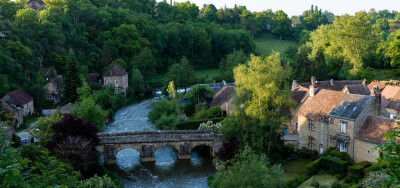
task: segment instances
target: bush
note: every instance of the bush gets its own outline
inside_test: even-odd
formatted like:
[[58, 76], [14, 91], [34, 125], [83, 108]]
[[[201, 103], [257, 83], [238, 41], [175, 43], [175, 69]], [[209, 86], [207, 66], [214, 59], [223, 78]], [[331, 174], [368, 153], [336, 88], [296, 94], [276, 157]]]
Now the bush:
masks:
[[184, 122], [182, 123], [177, 123], [176, 126], [178, 130], [198, 130], [199, 127], [201, 123], [206, 123], [207, 121], [211, 121], [215, 123], [221, 122], [224, 118], [216, 118], [214, 119], [197, 120], [196, 120]]
[[305, 148], [307, 147], [302, 147], [298, 152], [300, 156], [300, 157], [304, 158], [308, 158], [313, 159], [313, 160], [318, 158], [319, 154], [318, 155], [318, 151], [311, 149]]
[[21, 139], [17, 134], [13, 133], [11, 141], [12, 142], [11, 145], [12, 147], [16, 148], [20, 146], [20, 143]]
[[352, 177], [348, 176], [347, 176], [343, 179], [344, 183], [348, 183], [347, 184], [354, 182], [353, 181]]
[[174, 130], [175, 126], [174, 128], [176, 116], [172, 115], [168, 116], [164, 115], [160, 117], [155, 123], [157, 127], [158, 128], [162, 130]]
[[337, 183], [333, 183], [331, 187], [332, 188], [342, 188], [342, 185], [341, 184], [336, 182]]
[[371, 172], [378, 171], [382, 169], [383, 167], [383, 165], [379, 164], [373, 164], [372, 166], [368, 167], [363, 170], [364, 174], [369, 174]]
[[307, 175], [311, 175], [310, 176], [317, 174], [320, 168], [320, 161], [321, 159], [320, 158], [310, 163], [306, 166], [306, 171]]
[[297, 178], [293, 180], [286, 182], [286, 184], [285, 184], [287, 188], [296, 188], [310, 178], [312, 176], [304, 175], [302, 176]]
[[344, 152], [336, 151], [336, 148], [332, 147], [330, 147], [326, 149], [323, 153], [324, 156], [329, 156], [340, 159], [340, 160], [347, 161], [350, 165], [354, 164], [354, 161], [353, 160], [347, 152]]
[[218, 106], [215, 106], [211, 107], [208, 111], [208, 118], [217, 118], [222, 117], [222, 111], [220, 107]]
[[349, 171], [349, 176], [357, 180], [362, 179], [364, 177], [363, 168], [365, 167], [358, 165], [352, 165], [354, 166], [349, 166], [348, 173]]
[[312, 181], [310, 185], [313, 187], [318, 188], [319, 188], [320, 184], [319, 186], [319, 182], [318, 182], [314, 180], [315, 181]]
[[79, 187], [80, 188], [92, 188], [96, 187], [107, 188], [116, 188], [116, 186], [112, 180], [111, 178], [106, 175], [102, 176], [103, 177], [98, 177], [96, 174], [93, 178], [92, 176], [91, 178], [84, 181], [83, 182]]
[[181, 106], [183, 112], [188, 116], [193, 116], [195, 113], [195, 105], [191, 104], [186, 104]]
[[343, 175], [347, 173], [348, 162], [337, 159], [328, 156], [324, 156], [320, 158], [320, 168], [323, 168], [321, 169], [332, 171], [333, 173], [337, 173]]
[[289, 143], [287, 144], [285, 144], [284, 147], [284, 154], [286, 158], [292, 157], [294, 155], [296, 148], [294, 147], [297, 147], [293, 144]]

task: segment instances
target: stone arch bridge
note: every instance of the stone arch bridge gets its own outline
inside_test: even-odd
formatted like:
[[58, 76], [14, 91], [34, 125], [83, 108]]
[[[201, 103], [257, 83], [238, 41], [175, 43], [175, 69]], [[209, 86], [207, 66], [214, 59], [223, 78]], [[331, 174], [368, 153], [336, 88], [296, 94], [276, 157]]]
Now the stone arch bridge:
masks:
[[127, 132], [101, 133], [97, 133], [100, 143], [96, 150], [98, 150], [104, 153], [104, 164], [116, 164], [116, 156], [119, 151], [130, 148], [138, 151], [142, 162], [155, 161], [154, 153], [159, 147], [166, 146], [172, 146], [178, 153], [178, 159], [190, 159], [192, 149], [198, 146], [203, 145], [210, 147], [210, 153], [214, 156], [221, 146], [222, 144], [222, 134], [216, 131], [185, 130], [161, 130], [157, 131]]

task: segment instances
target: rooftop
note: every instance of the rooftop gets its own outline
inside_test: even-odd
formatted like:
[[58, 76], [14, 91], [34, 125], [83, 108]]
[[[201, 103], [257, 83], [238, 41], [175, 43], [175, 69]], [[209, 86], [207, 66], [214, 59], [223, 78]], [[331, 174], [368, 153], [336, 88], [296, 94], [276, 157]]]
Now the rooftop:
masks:
[[232, 94], [236, 93], [235, 92], [235, 88], [232, 86], [228, 85], [226, 86], [225, 86], [220, 90], [213, 96], [213, 99], [210, 105], [213, 106], [220, 106], [228, 102], [232, 98]]
[[356, 85], [346, 85], [345, 88], [350, 94], [367, 95], [370, 95], [371, 94], [369, 88], [363, 84], [358, 84]]
[[330, 116], [351, 120], [355, 120], [366, 106], [372, 101], [374, 97], [372, 96], [357, 95], [351, 94], [346, 94], [337, 106], [330, 112], [329, 116]]
[[12, 99], [18, 103], [18, 104], [22, 106], [22, 105], [26, 104], [34, 99], [33, 97], [26, 93], [21, 89], [17, 89], [19, 90], [16, 90], [5, 95], [6, 96], [10, 97]]
[[58, 76], [50, 80], [52, 81], [49, 82], [52, 82], [56, 84], [58, 86], [62, 87], [63, 83], [63, 79], [61, 75], [58, 75]]
[[104, 76], [123, 76], [128, 74], [128, 73], [119, 67], [117, 66], [115, 66], [107, 72]]
[[[335, 80], [331, 79], [333, 80], [321, 81], [316, 81], [315, 86], [315, 88], [326, 89], [337, 91], [342, 91], [346, 85], [358, 85], [362, 84], [363, 81], [359, 80]], [[311, 84], [312, 86], [311, 82], [307, 82], [309, 83], [299, 83], [295, 86], [297, 87], [292, 88], [292, 90], [296, 89], [298, 87], [302, 87], [308, 89]]]
[[386, 108], [400, 110], [400, 86], [395, 86], [387, 85], [383, 90], [381, 94], [382, 96], [382, 106]]
[[386, 140], [384, 136], [388, 131], [392, 131], [394, 127], [398, 126], [397, 121], [392, 119], [370, 115], [364, 123], [360, 130], [357, 133], [355, 138], [364, 141], [371, 143], [377, 144], [381, 144], [385, 142]]

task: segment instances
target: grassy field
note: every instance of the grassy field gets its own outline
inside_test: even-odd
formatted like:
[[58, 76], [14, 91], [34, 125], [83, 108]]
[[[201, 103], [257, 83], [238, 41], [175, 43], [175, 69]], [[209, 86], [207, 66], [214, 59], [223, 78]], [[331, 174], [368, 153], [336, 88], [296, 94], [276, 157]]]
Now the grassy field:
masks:
[[306, 165], [313, 161], [309, 159], [297, 158], [296, 159], [289, 161], [283, 164], [282, 166], [284, 170], [284, 177], [286, 182], [294, 179], [300, 177], [306, 173]]
[[[196, 83], [202, 83], [205, 82], [203, 81], [208, 79], [215, 80], [218, 82], [223, 81], [221, 80], [220, 79], [220, 73], [219, 69], [210, 69], [206, 70], [200, 70], [194, 71], [195, 79], [196, 79]], [[166, 73], [162, 74], [159, 74], [153, 77], [151, 81], [149, 82], [151, 83], [157, 87], [162, 87], [164, 83], [168, 81]]]
[[293, 47], [297, 47], [298, 45], [296, 41], [292, 40], [281, 40], [277, 39], [270, 35], [259, 35], [261, 36], [256, 36], [254, 39], [254, 41], [256, 45], [256, 52], [259, 54], [268, 54], [273, 50], [282, 53], [284, 53], [287, 48], [293, 46]]

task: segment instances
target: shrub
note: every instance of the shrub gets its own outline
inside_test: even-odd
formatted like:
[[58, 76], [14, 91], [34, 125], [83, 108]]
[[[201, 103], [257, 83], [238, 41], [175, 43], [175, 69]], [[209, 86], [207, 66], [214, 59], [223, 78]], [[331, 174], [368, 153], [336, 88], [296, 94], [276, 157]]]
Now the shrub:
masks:
[[203, 110], [196, 112], [196, 113], [194, 117], [194, 118], [200, 120], [209, 118], [208, 117], [208, 110], [204, 109]]
[[354, 166], [349, 166], [348, 173], [349, 171], [349, 176], [357, 180], [358, 180], [364, 177], [363, 168], [365, 167], [358, 165], [352, 165]]
[[320, 161], [321, 159], [320, 158], [310, 163], [306, 166], [306, 171], [307, 175], [311, 175], [310, 176], [317, 174], [320, 168]]
[[344, 183], [351, 183], [353, 181], [352, 177], [348, 176], [347, 176], [343, 179]]
[[313, 187], [318, 188], [319, 188], [320, 185], [318, 184], [320, 183], [314, 180], [309, 184]]
[[371, 172], [377, 171], [381, 170], [384, 166], [380, 164], [376, 164], [378, 163], [371, 165], [373, 166], [368, 167], [363, 170], [364, 174], [369, 174]]
[[211, 130], [218, 131], [221, 126], [221, 123], [215, 123], [214, 125], [212, 121], [208, 121], [205, 123], [201, 123], [198, 130]]
[[173, 114], [177, 114], [177, 102], [173, 100], [163, 99], [161, 100], [160, 100], [151, 104], [152, 109], [149, 113], [149, 119], [153, 124], [163, 116], [168, 116]]
[[12, 142], [11, 145], [12, 147], [16, 148], [20, 146], [21, 139], [18, 135], [14, 133], [13, 135], [12, 133], [12, 137], [11, 142]]
[[331, 187], [332, 188], [342, 188], [342, 185], [341, 184], [336, 182], [337, 183], [333, 183]]
[[155, 123], [157, 127], [158, 128], [162, 130], [173, 130], [174, 128], [176, 116], [172, 115], [166, 116], [168, 115], [164, 115], [160, 117]]
[[216, 155], [220, 160], [227, 161], [232, 159], [238, 152], [239, 142], [238, 140], [234, 138], [230, 138], [228, 142], [223, 141], [221, 148], [218, 151]]
[[186, 105], [182, 105], [181, 108], [184, 113], [188, 116], [193, 116], [195, 113], [195, 105], [191, 104], [184, 104]]
[[296, 188], [301, 184], [303, 183], [311, 177], [307, 175], [303, 175], [303, 176], [297, 178], [293, 180], [286, 182], [286, 184], [285, 184], [287, 188]]
[[300, 157], [305, 158], [317, 159], [319, 154], [318, 155], [318, 151], [311, 149], [305, 148], [307, 147], [302, 147], [298, 152], [300, 156]]
[[83, 182], [79, 187], [80, 188], [91, 188], [95, 187], [108, 188], [116, 188], [116, 185], [114, 183], [111, 178], [106, 175], [102, 176], [103, 177], [98, 177], [96, 174], [95, 176], [91, 178], [84, 181]]
[[286, 158], [292, 157], [294, 155], [296, 148], [294, 147], [297, 147], [293, 144], [289, 143], [287, 144], [285, 144], [284, 147], [284, 152], [285, 152], [284, 154]]
[[204, 123], [208, 121], [211, 121], [215, 123], [221, 122], [224, 118], [216, 118], [214, 119], [197, 120], [194, 120], [181, 123], [177, 123], [176, 126], [178, 130], [198, 130], [199, 127], [201, 123]]
[[335, 173], [342, 174], [342, 175], [347, 173], [348, 162], [337, 159], [328, 156], [324, 156], [320, 158], [320, 168], [324, 169], [325, 170], [330, 170]]
[[211, 107], [208, 111], [208, 118], [218, 118], [222, 116], [222, 111], [220, 107], [218, 106], [215, 106]]
[[354, 164], [354, 161], [353, 160], [347, 152], [344, 152], [336, 151], [336, 148], [332, 147], [330, 147], [326, 149], [323, 153], [324, 156], [329, 156], [340, 159], [340, 160], [347, 161], [350, 165]]

